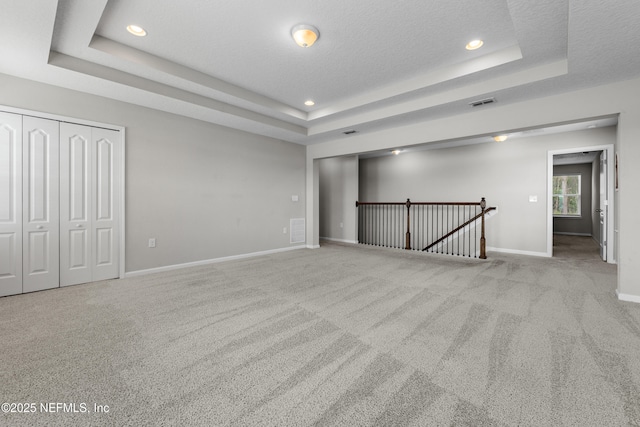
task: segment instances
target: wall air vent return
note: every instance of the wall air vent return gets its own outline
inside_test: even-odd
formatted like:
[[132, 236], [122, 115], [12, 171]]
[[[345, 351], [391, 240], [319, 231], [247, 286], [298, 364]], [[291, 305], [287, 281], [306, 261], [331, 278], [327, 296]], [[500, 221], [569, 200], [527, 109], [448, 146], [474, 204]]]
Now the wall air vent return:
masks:
[[495, 98], [491, 97], [489, 98], [488, 98], [471, 102], [468, 104], [472, 107], [476, 107], [484, 105], [489, 104], [496, 102]]
[[290, 243], [304, 243], [306, 239], [305, 224], [305, 218], [291, 218], [290, 221]]
[[358, 131], [354, 130], [347, 130], [349, 131], [344, 131], [343, 134], [348, 135], [354, 134]]

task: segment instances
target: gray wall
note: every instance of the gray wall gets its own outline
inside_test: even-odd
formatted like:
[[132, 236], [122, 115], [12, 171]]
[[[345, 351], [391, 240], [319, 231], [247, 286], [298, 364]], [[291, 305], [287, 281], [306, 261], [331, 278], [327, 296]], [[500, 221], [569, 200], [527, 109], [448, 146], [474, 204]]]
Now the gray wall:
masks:
[[592, 200], [600, 196], [596, 193], [592, 193], [592, 163], [568, 165], [560, 165], [554, 166], [554, 175], [581, 175], [581, 216], [576, 218], [554, 217], [553, 221], [554, 225], [554, 233], [590, 236], [592, 235]]
[[355, 243], [357, 242], [356, 216], [354, 210], [355, 202], [358, 198], [358, 156], [347, 156], [319, 160], [319, 177], [320, 237]]
[[[460, 147], [416, 152], [360, 160], [360, 199], [370, 201], [402, 201], [408, 198], [414, 201], [478, 201], [485, 196], [489, 205], [499, 207], [499, 213], [487, 222], [487, 247], [538, 254], [546, 253], [547, 209], [551, 209], [547, 204], [547, 151], [552, 150], [615, 143], [615, 127], [513, 139], [500, 143], [493, 142]], [[537, 196], [537, 203], [529, 202], [529, 196]]]
[[[283, 234], [283, 228], [289, 228], [289, 219], [305, 217], [305, 147], [212, 124], [104, 98], [0, 74], [0, 105], [126, 126], [126, 271], [133, 271], [290, 247], [289, 234]], [[157, 238], [157, 248], [149, 249], [146, 244], [151, 237]], [[299, 202], [292, 202], [291, 195], [299, 195]]]

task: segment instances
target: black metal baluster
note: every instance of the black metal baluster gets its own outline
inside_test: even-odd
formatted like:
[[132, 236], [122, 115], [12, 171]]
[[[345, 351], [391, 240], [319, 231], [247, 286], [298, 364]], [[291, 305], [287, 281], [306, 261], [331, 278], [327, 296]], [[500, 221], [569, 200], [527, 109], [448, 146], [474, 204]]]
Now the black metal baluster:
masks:
[[392, 205], [389, 205], [387, 209], [387, 247], [392, 247], [391, 242], [391, 211]]
[[[472, 229], [471, 228], [471, 224], [469, 225], [468, 240], [468, 245], [469, 257], [471, 257], [471, 233]], [[468, 206], [468, 210], [469, 220], [471, 220], [472, 216], [472, 206]]]
[[373, 205], [370, 205], [369, 212], [369, 223], [368, 232], [369, 236], [368, 240], [368, 244], [373, 244]]
[[384, 237], [384, 242], [385, 242], [384, 246], [387, 247], [388, 247], [388, 237], [389, 227], [389, 223], [388, 206], [385, 205], [385, 218]]
[[[461, 234], [462, 233], [458, 232], [457, 236], [457, 245], [458, 249], [457, 250], [457, 256], [460, 256], [460, 238]], [[458, 205], [457, 214], [458, 221], [457, 222], [458, 225], [462, 224], [460, 221], [460, 205]]]
[[[469, 252], [469, 257], [471, 257], [471, 225], [470, 223], [468, 236], [469, 246], [468, 248]], [[472, 208], [473, 207], [469, 206], [469, 220], [473, 217], [472, 214]]]
[[376, 242], [376, 246], [380, 246], [380, 211], [381, 205], [377, 205], [376, 214], [376, 236], [375, 240]]
[[[443, 222], [443, 225], [445, 225], [445, 228], [443, 230], [443, 236], [446, 235], [449, 229], [449, 205], [445, 205], [445, 210], [446, 208], [444, 220], [446, 222], [446, 226]], [[445, 239], [444, 244], [444, 254], [448, 254], [448, 239]]]

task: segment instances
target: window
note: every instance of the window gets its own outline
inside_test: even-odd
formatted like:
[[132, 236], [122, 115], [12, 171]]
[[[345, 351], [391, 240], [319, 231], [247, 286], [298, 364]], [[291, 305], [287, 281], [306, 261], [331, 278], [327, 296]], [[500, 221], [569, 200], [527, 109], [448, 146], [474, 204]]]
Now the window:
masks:
[[554, 216], [572, 216], [581, 217], [581, 175], [562, 175], [553, 177], [553, 212]]

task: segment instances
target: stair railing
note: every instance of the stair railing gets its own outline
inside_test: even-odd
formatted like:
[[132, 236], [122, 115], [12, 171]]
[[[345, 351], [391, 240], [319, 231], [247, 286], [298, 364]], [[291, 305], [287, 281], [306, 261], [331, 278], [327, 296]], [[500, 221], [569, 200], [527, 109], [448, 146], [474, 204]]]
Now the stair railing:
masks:
[[[496, 208], [487, 208], [484, 196], [480, 202], [413, 202], [409, 199], [405, 202], [355, 202], [358, 209], [358, 243], [410, 250], [416, 250], [486, 259], [485, 215]], [[480, 237], [478, 241], [478, 228], [480, 228]]]

